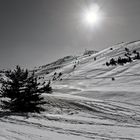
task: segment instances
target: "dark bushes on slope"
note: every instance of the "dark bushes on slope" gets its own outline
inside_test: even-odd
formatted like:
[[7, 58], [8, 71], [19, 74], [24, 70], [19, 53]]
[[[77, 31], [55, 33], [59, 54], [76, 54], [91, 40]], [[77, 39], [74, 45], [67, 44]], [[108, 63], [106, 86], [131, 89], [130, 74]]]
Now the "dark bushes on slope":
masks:
[[[134, 60], [140, 60], [140, 53], [135, 50], [134, 49], [131, 54], [130, 50], [127, 48], [125, 48], [126, 53], [123, 55], [126, 57], [121, 58], [120, 55], [116, 61], [114, 58], [111, 58], [109, 62], [106, 62], [106, 66], [110, 66], [110, 65], [114, 66], [118, 64], [119, 65], [123, 65], [127, 63], [130, 63]], [[132, 57], [132, 53], [135, 54], [135, 56], [133, 56]]]

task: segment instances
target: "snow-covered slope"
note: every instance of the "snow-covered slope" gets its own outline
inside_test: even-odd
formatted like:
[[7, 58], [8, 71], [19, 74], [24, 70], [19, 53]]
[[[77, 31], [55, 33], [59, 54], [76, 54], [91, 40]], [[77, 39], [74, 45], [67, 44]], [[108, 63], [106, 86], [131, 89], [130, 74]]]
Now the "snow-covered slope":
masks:
[[[36, 74], [38, 77], [38, 81], [43, 84], [50, 80], [53, 88], [53, 94], [48, 94], [44, 93], [43, 95], [47, 103], [44, 107], [46, 111], [41, 114], [28, 114], [28, 116], [24, 114], [15, 114], [0, 112], [0, 140], [14, 139], [15, 140], [61, 140], [88, 140], [92, 139], [99, 140], [140, 140], [140, 70], [140, 59], [135, 59], [140, 51], [140, 41], [136, 41], [134, 42], [117, 44], [95, 54], [89, 54], [76, 57], [65, 57], [53, 63], [35, 69]], [[128, 62], [122, 65], [118, 64], [117, 61], [119, 57], [124, 58], [131, 58], [133, 62]], [[116, 65], [111, 65], [107, 66], [105, 62], [109, 62], [112, 58], [116, 61]], [[127, 52], [128, 57], [125, 57]]]
[[[110, 98], [105, 94], [109, 94], [111, 91], [111, 96], [115, 95], [120, 96], [125, 96], [126, 92], [135, 92], [136, 95], [139, 92], [140, 88], [140, 71], [139, 73], [140, 65], [140, 60], [133, 60], [130, 64], [130, 62], [123, 65], [110, 66], [106, 66], [106, 62], [109, 62], [111, 58], [118, 59], [118, 57], [125, 57], [126, 50], [125, 49], [127, 48], [131, 54], [130, 58], [131, 57], [133, 58], [135, 54], [133, 52], [134, 50], [138, 52], [140, 51], [140, 41], [134, 41], [136, 42], [124, 43], [118, 44], [108, 48], [95, 54], [91, 55], [80, 56], [77, 58], [58, 69], [54, 70], [50, 73], [48, 74], [42, 73], [42, 78], [40, 78], [40, 81], [43, 82], [47, 80], [51, 80], [55, 92], [66, 93], [80, 95], [88, 97], [89, 96], [93, 96], [95, 99], [95, 96], [100, 96], [97, 91], [102, 91], [103, 95], [100, 95], [104, 98]], [[117, 93], [120, 92], [123, 91], [124, 95], [121, 93], [122, 94]], [[131, 94], [127, 95], [131, 98]], [[59, 76], [59, 73], [61, 73], [61, 76]]]

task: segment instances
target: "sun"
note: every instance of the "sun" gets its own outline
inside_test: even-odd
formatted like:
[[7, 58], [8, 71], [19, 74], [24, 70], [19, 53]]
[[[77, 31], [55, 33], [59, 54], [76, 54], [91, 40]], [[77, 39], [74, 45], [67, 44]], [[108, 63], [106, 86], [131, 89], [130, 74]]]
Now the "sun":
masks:
[[85, 19], [88, 24], [94, 24], [98, 22], [100, 17], [99, 18], [99, 14], [96, 12], [91, 11], [87, 11], [87, 13], [85, 15]]
[[101, 20], [101, 16], [100, 7], [96, 4], [97, 5], [93, 5], [89, 8], [85, 10], [84, 15], [84, 22], [88, 25], [92, 25], [90, 26], [97, 25], [99, 24]]

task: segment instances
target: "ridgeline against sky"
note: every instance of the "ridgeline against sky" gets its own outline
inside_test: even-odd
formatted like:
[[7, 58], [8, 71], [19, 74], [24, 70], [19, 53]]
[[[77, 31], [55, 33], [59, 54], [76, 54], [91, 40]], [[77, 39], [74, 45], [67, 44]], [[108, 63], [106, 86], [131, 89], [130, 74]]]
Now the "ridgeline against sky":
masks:
[[[104, 48], [117, 43], [136, 40], [140, 40], [140, 7], [140, 0], [0, 0], [0, 68], [9, 68], [15, 65], [19, 64], [22, 66], [29, 68], [40, 65], [48, 63], [56, 59], [67, 55], [76, 54], [82, 52], [86, 49], [100, 50]], [[98, 4], [102, 13], [103, 19], [99, 25], [91, 27], [83, 23], [83, 12], [87, 9], [94, 4]]]

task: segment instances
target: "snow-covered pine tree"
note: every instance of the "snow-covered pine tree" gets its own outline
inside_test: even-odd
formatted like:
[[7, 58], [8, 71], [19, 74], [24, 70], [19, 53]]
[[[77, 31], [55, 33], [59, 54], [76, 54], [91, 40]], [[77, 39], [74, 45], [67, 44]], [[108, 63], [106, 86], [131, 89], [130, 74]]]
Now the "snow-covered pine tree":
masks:
[[39, 91], [38, 89], [39, 93], [52, 93], [52, 87], [50, 86], [51, 82], [50, 81], [45, 85], [43, 85], [43, 87], [39, 88]]
[[2, 101], [2, 108], [4, 109], [8, 109], [13, 112], [38, 112], [38, 113], [43, 110], [41, 106], [41, 105], [45, 103], [39, 92], [38, 94], [38, 87], [37, 80], [34, 74], [34, 72], [30, 77], [28, 70], [21, 69], [18, 65], [14, 71], [8, 70], [5, 75], [6, 75], [7, 79], [2, 81], [1, 96], [5, 98]]

